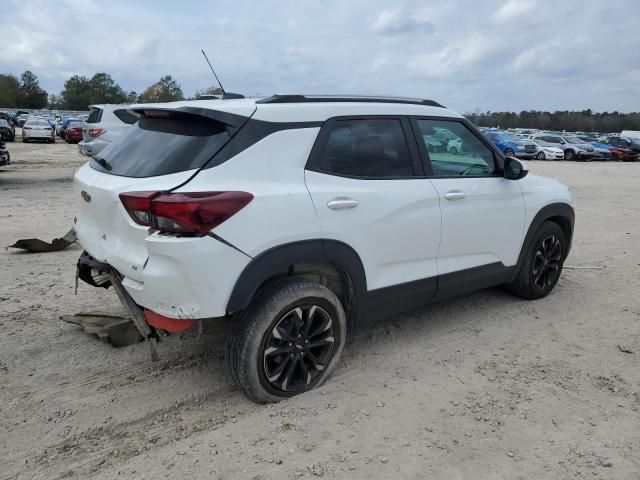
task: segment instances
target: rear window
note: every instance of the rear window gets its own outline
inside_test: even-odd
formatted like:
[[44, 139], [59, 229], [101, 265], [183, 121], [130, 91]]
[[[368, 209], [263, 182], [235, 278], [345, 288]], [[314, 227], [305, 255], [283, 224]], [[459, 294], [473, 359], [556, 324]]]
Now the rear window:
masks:
[[140, 118], [140, 114], [128, 109], [119, 109], [114, 111], [114, 114], [118, 119], [127, 124], [132, 124], [136, 122]]
[[44, 120], [28, 120], [26, 123], [27, 126], [45, 126], [50, 127], [50, 123], [48, 121]]
[[225, 124], [204, 117], [186, 114], [174, 114], [168, 118], [141, 118], [123, 139], [108, 146], [92, 159], [91, 166], [96, 169], [116, 175], [132, 177], [145, 177], [165, 175], [202, 167], [225, 144], [229, 137]]
[[102, 115], [103, 110], [99, 108], [96, 107], [92, 107], [87, 118], [87, 123], [98, 123], [101, 121]]

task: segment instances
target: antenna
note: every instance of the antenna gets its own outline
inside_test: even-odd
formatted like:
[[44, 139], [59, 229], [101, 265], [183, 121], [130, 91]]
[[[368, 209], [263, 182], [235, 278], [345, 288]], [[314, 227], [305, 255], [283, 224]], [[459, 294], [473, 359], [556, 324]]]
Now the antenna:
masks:
[[212, 72], [222, 91], [223, 95], [226, 95], [226, 92], [223, 87], [215, 71], [204, 50], [202, 48], [201, 51]]

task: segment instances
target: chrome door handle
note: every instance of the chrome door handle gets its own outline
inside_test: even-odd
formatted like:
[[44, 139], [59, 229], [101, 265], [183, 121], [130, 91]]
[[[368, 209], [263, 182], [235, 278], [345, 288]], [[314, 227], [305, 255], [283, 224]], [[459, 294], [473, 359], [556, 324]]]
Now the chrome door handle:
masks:
[[445, 199], [453, 201], [456, 200], [460, 200], [465, 198], [467, 194], [461, 191], [453, 190], [448, 192], [444, 195]]
[[359, 205], [359, 202], [351, 198], [339, 197], [328, 201], [327, 206], [328, 208], [333, 210], [348, 209], [353, 208]]

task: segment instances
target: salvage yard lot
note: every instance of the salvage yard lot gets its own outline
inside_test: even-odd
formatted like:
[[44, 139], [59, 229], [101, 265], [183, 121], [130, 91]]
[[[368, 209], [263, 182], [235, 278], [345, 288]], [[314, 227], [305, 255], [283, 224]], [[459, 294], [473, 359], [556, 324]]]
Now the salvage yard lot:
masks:
[[[640, 464], [640, 164], [606, 163], [528, 162], [534, 172], [557, 178], [571, 187], [577, 203], [577, 216], [573, 249], [557, 288], [545, 299], [529, 303], [495, 288], [404, 314], [356, 334], [347, 345], [339, 368], [324, 387], [276, 405], [262, 406], [251, 403], [235, 387], [225, 368], [223, 356], [226, 322], [206, 326], [204, 335], [173, 335], [159, 346], [161, 361], [154, 364], [144, 343], [117, 350], [59, 320], [60, 315], [80, 312], [123, 313], [113, 292], [80, 284], [74, 297], [75, 263], [81, 252], [79, 245], [58, 253], [30, 254], [1, 250], [0, 260], [0, 478], [150, 478], [276, 479], [321, 476], [328, 478], [599, 478], [638, 479]], [[0, 245], [8, 245], [20, 238], [36, 237], [48, 240], [62, 235], [73, 225], [74, 203], [71, 181], [74, 170], [84, 162], [75, 145], [10, 144], [13, 164], [0, 168]]]

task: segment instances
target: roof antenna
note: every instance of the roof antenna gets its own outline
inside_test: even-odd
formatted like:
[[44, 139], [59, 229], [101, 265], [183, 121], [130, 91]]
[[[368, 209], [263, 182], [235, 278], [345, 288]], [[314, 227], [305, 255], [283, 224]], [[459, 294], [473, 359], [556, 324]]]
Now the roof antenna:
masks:
[[218, 83], [223, 94], [223, 96], [227, 94], [223, 87], [215, 71], [204, 50], [202, 48], [201, 51], [213, 74], [215, 78]]

